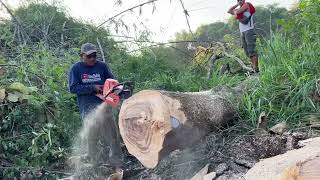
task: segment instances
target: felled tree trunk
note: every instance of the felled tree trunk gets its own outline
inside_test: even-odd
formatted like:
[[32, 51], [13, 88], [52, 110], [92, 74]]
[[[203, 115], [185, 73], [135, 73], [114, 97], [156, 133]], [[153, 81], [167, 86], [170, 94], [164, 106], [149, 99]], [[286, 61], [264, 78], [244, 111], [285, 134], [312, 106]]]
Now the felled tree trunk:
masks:
[[237, 114], [229, 98], [225, 98], [239, 95], [237, 91], [231, 91], [221, 88], [222, 89], [195, 93], [180, 93], [164, 91], [146, 90], [139, 92], [124, 102], [121, 108], [119, 116], [119, 123], [120, 133], [129, 152], [133, 155], [147, 168], [154, 168], [160, 160], [167, 156], [171, 152], [177, 149], [183, 149], [193, 144], [209, 133], [223, 128], [235, 118]]

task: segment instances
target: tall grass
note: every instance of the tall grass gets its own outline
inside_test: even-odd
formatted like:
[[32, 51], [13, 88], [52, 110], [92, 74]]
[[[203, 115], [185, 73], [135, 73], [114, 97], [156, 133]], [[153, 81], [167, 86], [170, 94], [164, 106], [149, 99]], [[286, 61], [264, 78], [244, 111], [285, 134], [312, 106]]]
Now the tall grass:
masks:
[[293, 127], [300, 126], [308, 121], [307, 117], [311, 115], [320, 117], [320, 104], [312, 96], [316, 88], [316, 82], [320, 77], [320, 61], [318, 60], [319, 54], [319, 40], [307, 41], [303, 41], [297, 46], [293, 46], [291, 40], [289, 40], [277, 33], [271, 40], [267, 42], [268, 46], [263, 46], [260, 51], [260, 66], [262, 70], [260, 74], [258, 85], [244, 96], [241, 104], [242, 116], [245, 120], [246, 118], [251, 126], [256, 126], [259, 115], [262, 111], [268, 113], [271, 125], [283, 121], [285, 121]]

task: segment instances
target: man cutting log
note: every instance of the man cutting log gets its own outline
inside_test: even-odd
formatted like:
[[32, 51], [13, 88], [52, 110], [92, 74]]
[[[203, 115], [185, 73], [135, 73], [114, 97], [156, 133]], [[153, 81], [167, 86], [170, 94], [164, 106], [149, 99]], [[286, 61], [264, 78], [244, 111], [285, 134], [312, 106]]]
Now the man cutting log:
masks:
[[[98, 144], [102, 142], [106, 148], [104, 149], [110, 149], [109, 153], [106, 153], [113, 166], [118, 167], [122, 166], [122, 154], [120, 145], [116, 130], [116, 125], [112, 113], [111, 107], [106, 104], [96, 109], [103, 101], [95, 95], [102, 92], [103, 83], [108, 79], [114, 79], [114, 77], [107, 65], [103, 62], [97, 60], [97, 51], [95, 45], [90, 43], [86, 43], [81, 46], [81, 52], [80, 54], [81, 60], [73, 65], [72, 66], [69, 73], [69, 88], [70, 92], [77, 95], [78, 105], [80, 110], [81, 118], [92, 122], [85, 122], [90, 124], [88, 136], [88, 152], [91, 159], [96, 162], [100, 160], [100, 156], [97, 151]], [[88, 116], [90, 118], [84, 118], [94, 110], [95, 110], [94, 114]]]
[[237, 20], [238, 22], [239, 20], [239, 29], [241, 34], [241, 38], [242, 46], [243, 47], [246, 54], [250, 59], [253, 72], [249, 72], [252, 73], [257, 73], [259, 72], [258, 61], [258, 55], [256, 51], [256, 34], [254, 28], [254, 23], [253, 16], [255, 12], [255, 8], [254, 7], [251, 3], [247, 2], [244, 1], [246, 0], [237, 0], [238, 2], [237, 4], [231, 7], [228, 11], [228, 13], [234, 15]]

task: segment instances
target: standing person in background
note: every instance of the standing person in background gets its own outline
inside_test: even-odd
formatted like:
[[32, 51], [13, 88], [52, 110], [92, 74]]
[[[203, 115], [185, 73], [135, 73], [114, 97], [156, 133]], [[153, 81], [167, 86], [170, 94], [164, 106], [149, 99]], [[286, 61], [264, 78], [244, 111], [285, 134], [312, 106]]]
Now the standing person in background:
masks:
[[227, 13], [234, 15], [235, 17], [239, 22], [239, 30], [240, 28], [242, 47], [243, 47], [246, 54], [250, 59], [251, 61], [251, 65], [254, 72], [250, 72], [253, 73], [257, 73], [259, 72], [258, 61], [258, 55], [256, 51], [256, 35], [254, 27], [253, 14], [255, 13], [255, 9], [253, 5], [249, 2], [245, 2], [245, 0], [237, 0], [238, 3], [230, 8]]

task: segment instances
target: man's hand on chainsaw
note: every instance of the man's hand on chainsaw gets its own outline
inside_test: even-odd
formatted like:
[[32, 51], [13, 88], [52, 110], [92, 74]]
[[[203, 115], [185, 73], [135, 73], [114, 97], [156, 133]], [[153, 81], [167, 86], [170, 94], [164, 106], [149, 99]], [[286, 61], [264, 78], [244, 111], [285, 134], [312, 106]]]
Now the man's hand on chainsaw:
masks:
[[94, 85], [95, 92], [99, 94], [101, 94], [103, 91], [103, 85]]
[[116, 80], [112, 79], [107, 79], [104, 84], [103, 86], [98, 85], [94, 86], [97, 93], [96, 96], [98, 97], [105, 102], [112, 106], [119, 106], [121, 102], [121, 100], [127, 99], [132, 96], [134, 85], [134, 83], [132, 82], [126, 82], [120, 83]]

